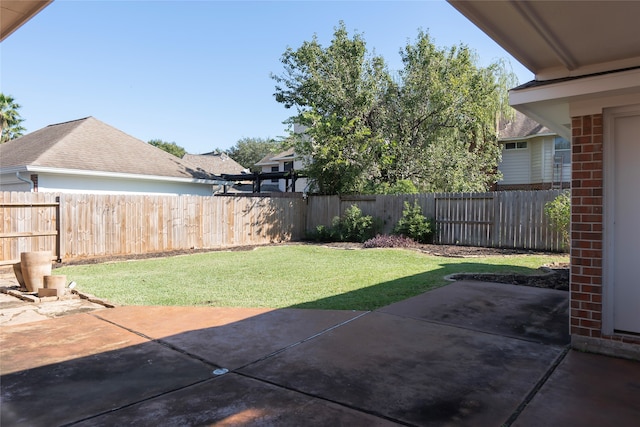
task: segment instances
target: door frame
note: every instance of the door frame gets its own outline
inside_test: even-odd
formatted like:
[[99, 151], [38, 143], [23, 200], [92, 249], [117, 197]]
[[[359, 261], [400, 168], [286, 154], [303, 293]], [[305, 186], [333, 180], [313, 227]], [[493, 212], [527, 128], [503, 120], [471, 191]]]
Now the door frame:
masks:
[[615, 159], [616, 149], [615, 120], [622, 117], [640, 116], [640, 104], [621, 107], [603, 109], [603, 204], [604, 208], [603, 215], [603, 245], [602, 308], [602, 333], [606, 335], [615, 335], [614, 322], [615, 276], [614, 260], [615, 254], [615, 243], [614, 222], [616, 209], [615, 190]]

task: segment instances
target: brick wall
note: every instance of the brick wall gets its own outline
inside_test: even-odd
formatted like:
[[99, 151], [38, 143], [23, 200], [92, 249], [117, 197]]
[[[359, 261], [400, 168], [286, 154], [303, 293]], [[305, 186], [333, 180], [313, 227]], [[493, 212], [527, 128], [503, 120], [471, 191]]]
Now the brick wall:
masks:
[[572, 118], [572, 176], [571, 257], [571, 334], [592, 338], [606, 339], [628, 343], [640, 343], [640, 339], [622, 335], [606, 336], [602, 333], [603, 236], [603, 119], [601, 114]]

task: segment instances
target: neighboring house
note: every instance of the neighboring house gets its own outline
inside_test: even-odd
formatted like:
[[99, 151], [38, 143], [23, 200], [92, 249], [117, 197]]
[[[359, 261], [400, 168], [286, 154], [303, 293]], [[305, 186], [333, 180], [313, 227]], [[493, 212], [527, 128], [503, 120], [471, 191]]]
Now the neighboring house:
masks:
[[77, 193], [144, 194], [175, 194], [212, 195], [215, 177], [164, 151], [131, 136], [92, 117], [51, 125], [16, 139], [0, 145], [0, 191], [23, 191]]
[[516, 112], [516, 117], [511, 121], [500, 124], [499, 131], [499, 142], [502, 146], [502, 159], [498, 167], [503, 176], [496, 186], [496, 190], [537, 190], [557, 188], [569, 188], [571, 177], [571, 153], [569, 141], [548, 128], [519, 112]]
[[196, 166], [198, 170], [200, 170], [211, 175], [221, 176], [223, 174], [235, 174], [250, 173], [249, 170], [241, 165], [224, 153], [210, 152], [211, 153], [199, 154], [186, 154], [181, 158], [190, 164]]
[[449, 0], [450, 3], [535, 74], [535, 80], [510, 90], [510, 105], [571, 141], [572, 150], [570, 330], [573, 348], [640, 359], [640, 281], [637, 276], [640, 253], [640, 133], [640, 28], [638, 21], [640, 2], [585, 2], [486, 1]]
[[[289, 149], [276, 154], [270, 154], [266, 156], [254, 165], [261, 167], [263, 173], [274, 172], [298, 171], [304, 169], [304, 163], [302, 158], [296, 154], [294, 148]], [[294, 181], [290, 179], [272, 179], [270, 184], [273, 188], [273, 191], [288, 192], [307, 192], [308, 182], [306, 178], [298, 178]], [[265, 182], [262, 188], [266, 189], [269, 184]]]
[[221, 178], [222, 175], [250, 175], [251, 172], [224, 153], [211, 152], [203, 154], [184, 154], [183, 160], [194, 166], [200, 171], [216, 176], [218, 183], [214, 188], [214, 192], [219, 193], [249, 193], [253, 192], [253, 183], [240, 180], [229, 182]]

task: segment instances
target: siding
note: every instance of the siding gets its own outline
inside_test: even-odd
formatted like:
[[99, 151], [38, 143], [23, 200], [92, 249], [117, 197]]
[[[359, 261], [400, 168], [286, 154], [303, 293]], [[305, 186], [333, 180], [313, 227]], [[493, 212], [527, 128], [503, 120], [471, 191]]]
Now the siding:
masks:
[[526, 184], [531, 182], [530, 171], [530, 149], [522, 149], [518, 150], [503, 150], [502, 155], [502, 160], [497, 168], [503, 173], [503, 179], [498, 183], [503, 185], [514, 184]]

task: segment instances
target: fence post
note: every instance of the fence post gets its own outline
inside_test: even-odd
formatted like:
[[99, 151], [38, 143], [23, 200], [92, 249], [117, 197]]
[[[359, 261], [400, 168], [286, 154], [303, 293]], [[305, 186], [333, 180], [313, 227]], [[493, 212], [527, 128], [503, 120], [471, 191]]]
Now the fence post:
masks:
[[56, 249], [57, 257], [56, 261], [59, 263], [62, 262], [63, 246], [62, 231], [63, 229], [62, 224], [62, 220], [61, 216], [62, 208], [61, 210], [62, 198], [56, 195], [55, 200], [57, 204], [56, 209], [56, 225], [55, 223], [57, 233], [56, 238]]

